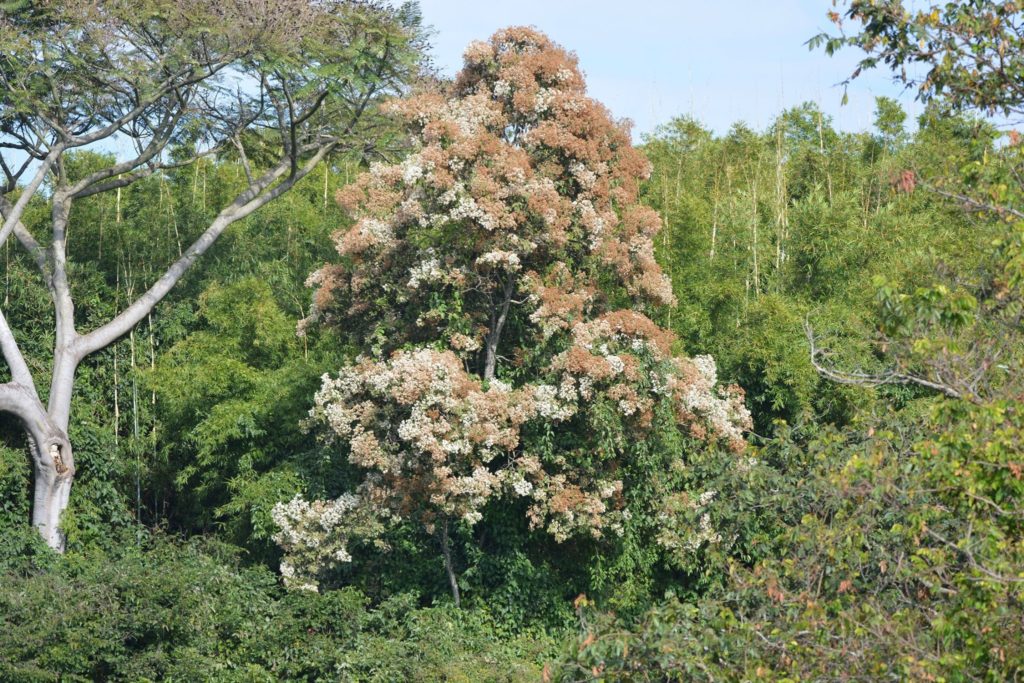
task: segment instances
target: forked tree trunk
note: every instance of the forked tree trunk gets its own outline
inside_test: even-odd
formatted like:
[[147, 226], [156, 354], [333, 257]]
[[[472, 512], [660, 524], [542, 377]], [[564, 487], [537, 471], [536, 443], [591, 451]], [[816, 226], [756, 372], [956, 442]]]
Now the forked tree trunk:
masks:
[[[0, 385], [0, 410], [20, 418], [31, 443], [34, 479], [32, 522], [48, 545], [62, 553], [65, 539], [60, 529], [60, 519], [68, 504], [75, 468], [68, 430], [75, 372], [82, 359], [114, 343], [141, 322], [230, 225], [244, 218], [293, 187], [335, 149], [337, 141], [327, 141], [299, 167], [295, 158], [287, 156], [251, 183], [232, 203], [225, 207], [198, 238], [142, 295], [136, 298], [114, 318], [83, 336], [75, 330], [73, 301], [67, 275], [66, 238], [71, 205], [74, 199], [109, 190], [110, 177], [120, 177], [121, 163], [68, 187], [61, 172], [58, 176], [58, 187], [51, 194], [52, 243], [44, 249], [20, 220], [25, 206], [65, 147], [57, 144], [14, 205], [0, 191], [0, 246], [12, 232], [32, 257], [49, 291], [54, 306], [55, 330], [54, 362], [47, 407], [41, 403], [34, 378], [4, 315], [0, 310], [0, 352], [10, 369], [11, 381]], [[148, 162], [151, 158], [146, 151], [126, 168], [133, 168]]]

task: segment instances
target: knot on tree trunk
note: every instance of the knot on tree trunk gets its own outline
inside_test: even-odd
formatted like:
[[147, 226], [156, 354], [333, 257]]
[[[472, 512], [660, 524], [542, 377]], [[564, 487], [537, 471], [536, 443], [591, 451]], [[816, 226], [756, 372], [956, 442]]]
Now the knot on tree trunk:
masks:
[[70, 468], [65, 463], [61, 454], [61, 446], [53, 442], [49, 447], [49, 453], [57, 475], [63, 475], [69, 472]]

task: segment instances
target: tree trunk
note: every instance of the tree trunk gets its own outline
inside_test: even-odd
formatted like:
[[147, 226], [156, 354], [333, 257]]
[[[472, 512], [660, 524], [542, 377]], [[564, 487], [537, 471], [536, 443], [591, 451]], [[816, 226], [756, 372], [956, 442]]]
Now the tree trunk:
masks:
[[0, 385], [0, 411], [12, 414], [21, 420], [29, 441], [33, 465], [34, 483], [32, 522], [46, 543], [56, 551], [62, 552], [64, 548], [64, 537], [59, 527], [61, 515], [67, 507], [75, 469], [72, 448], [66, 432], [67, 421], [60, 422], [43, 407], [33, 389], [17, 382]]
[[68, 505], [70, 492], [75, 470], [70, 442], [63, 433], [56, 432], [40, 447], [33, 439], [31, 445], [34, 468], [34, 491], [32, 517], [32, 522], [48, 546], [59, 552], [63, 552], [65, 537], [59, 526], [62, 515]]
[[497, 352], [500, 339], [507, 317], [508, 312], [515, 289], [515, 275], [510, 275], [503, 288], [502, 301], [492, 313], [491, 329], [485, 337], [485, 358], [483, 376], [484, 381], [493, 380], [496, 372]]
[[[75, 471], [71, 445], [67, 436], [76, 367], [83, 359], [115, 342], [140, 323], [231, 224], [244, 218], [292, 188], [338, 147], [340, 141], [334, 138], [296, 148], [293, 140], [277, 163], [249, 183], [191, 244], [164, 272], [143, 294], [134, 300], [115, 317], [84, 335], [77, 334], [74, 321], [74, 304], [68, 276], [66, 247], [71, 207], [75, 200], [117, 189], [117, 219], [120, 223], [121, 188], [166, 167], [154, 159], [173, 138], [171, 133], [186, 110], [181, 96], [182, 109], [169, 112], [161, 130], [151, 132], [151, 138], [136, 158], [101, 169], [72, 184], [67, 178], [60, 158], [67, 148], [83, 147], [120, 132], [145, 119], [141, 113], [150, 107], [142, 106], [121, 121], [70, 137], [62, 129], [36, 172], [13, 205], [6, 197], [16, 189], [16, 178], [7, 172], [7, 184], [0, 187], [0, 247], [12, 233], [33, 258], [53, 302], [56, 338], [48, 407], [41, 404], [35, 380], [1, 309], [0, 314], [0, 353], [9, 366], [11, 381], [0, 385], [0, 412], [12, 413], [22, 421], [31, 443], [34, 477], [32, 522], [49, 546], [61, 552], [65, 543], [59, 528], [60, 517], [66, 508]], [[23, 212], [49, 173], [54, 177], [49, 196], [53, 240], [44, 248], [22, 222]], [[152, 97], [150, 104], [179, 88], [176, 84]], [[195, 195], [201, 156], [194, 157], [196, 175], [192, 188]], [[355, 112], [356, 120], [370, 101], [369, 94]], [[202, 201], [206, 209], [206, 171], [204, 166]], [[324, 102], [323, 97], [305, 114], [306, 118]], [[293, 129], [302, 121], [292, 120]]]
[[497, 334], [490, 334], [486, 337], [485, 344], [485, 360], [483, 378], [486, 382], [494, 379], [496, 371], [497, 351], [498, 338], [500, 335], [500, 329], [498, 329]]
[[460, 608], [460, 592], [457, 581], [457, 577], [454, 571], [451, 554], [448, 530], [448, 520], [445, 519], [439, 529], [439, 538], [444, 559], [445, 567], [456, 608]]

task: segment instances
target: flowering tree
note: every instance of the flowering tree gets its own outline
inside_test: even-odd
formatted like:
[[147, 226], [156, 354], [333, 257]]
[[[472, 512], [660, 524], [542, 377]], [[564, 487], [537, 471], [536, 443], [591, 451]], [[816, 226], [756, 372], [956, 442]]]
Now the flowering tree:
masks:
[[627, 126], [614, 122], [604, 107], [587, 96], [575, 57], [530, 28], [510, 28], [467, 48], [464, 68], [450, 88], [392, 102], [389, 109], [404, 122], [416, 150], [400, 164], [375, 166], [337, 196], [355, 222], [336, 236], [340, 260], [313, 273], [309, 283], [316, 288], [314, 315], [299, 328], [317, 321], [335, 328], [366, 353], [336, 378], [325, 377], [311, 420], [348, 448], [350, 462], [365, 474], [358, 492], [362, 503], [389, 520], [412, 518], [439, 535], [455, 601], [460, 597], [447, 542], [450, 521], [477, 524], [494, 498], [525, 499], [527, 523], [559, 540], [622, 534], [630, 515], [631, 487], [651, 476], [651, 463], [634, 464], [636, 448], [657, 431], [742, 447], [749, 416], [737, 387], [718, 388], [712, 358], [685, 359], [674, 354], [675, 339], [643, 313], [674, 301], [670, 284], [654, 259], [652, 239], [661, 225], [657, 213], [639, 204], [639, 187], [650, 165], [631, 145]]

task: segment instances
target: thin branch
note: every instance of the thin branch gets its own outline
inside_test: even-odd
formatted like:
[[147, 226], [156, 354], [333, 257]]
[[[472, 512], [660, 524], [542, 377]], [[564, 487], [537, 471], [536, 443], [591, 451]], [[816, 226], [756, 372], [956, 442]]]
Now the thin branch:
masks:
[[0, 194], [7, 194], [13, 191], [17, 186], [17, 182], [34, 159], [31, 154], [26, 154], [26, 158], [17, 171], [11, 171], [8, 165], [4, 160], [2, 155], [0, 155], [0, 166], [7, 181], [0, 191]]
[[921, 377], [904, 373], [891, 369], [878, 374], [838, 370], [824, 366], [818, 360], [826, 354], [825, 350], [817, 348], [814, 333], [809, 323], [805, 320], [804, 327], [810, 349], [810, 358], [812, 365], [819, 374], [837, 383], [862, 386], [877, 386], [887, 384], [912, 384], [938, 391], [951, 398], [975, 400], [971, 397], [964, 396], [961, 392], [946, 384], [931, 381]]
[[925, 532], [930, 536], [948, 547], [964, 556], [970, 567], [983, 574], [989, 578], [1001, 584], [1011, 584], [1024, 583], [1024, 578], [1020, 577], [1003, 575], [988, 568], [978, 562], [973, 552], [966, 548], [952, 542], [930, 528], [926, 528]]
[[0, 247], [4, 244], [7, 238], [14, 229], [14, 227], [20, 220], [25, 208], [38, 189], [46, 175], [59, 160], [64, 150], [64, 146], [60, 143], [56, 143], [40, 166], [32, 180], [25, 188], [18, 200], [5, 215], [4, 221], [0, 230]]
[[1011, 207], [1005, 206], [998, 206], [957, 193], [943, 190], [927, 184], [922, 184], [919, 186], [925, 189], [940, 196], [958, 201], [968, 208], [977, 211], [982, 211], [991, 212], [1003, 217], [1012, 216], [1019, 219], [1024, 219], [1024, 213]]
[[242, 142], [236, 133], [236, 136], [232, 136], [231, 140], [238, 152], [242, 167], [247, 179], [248, 186], [251, 188], [254, 182], [250, 163]]
[[0, 312], [0, 349], [10, 369], [12, 380], [21, 386], [38, 400], [33, 377], [15, 339], [14, 335], [1, 310]]

